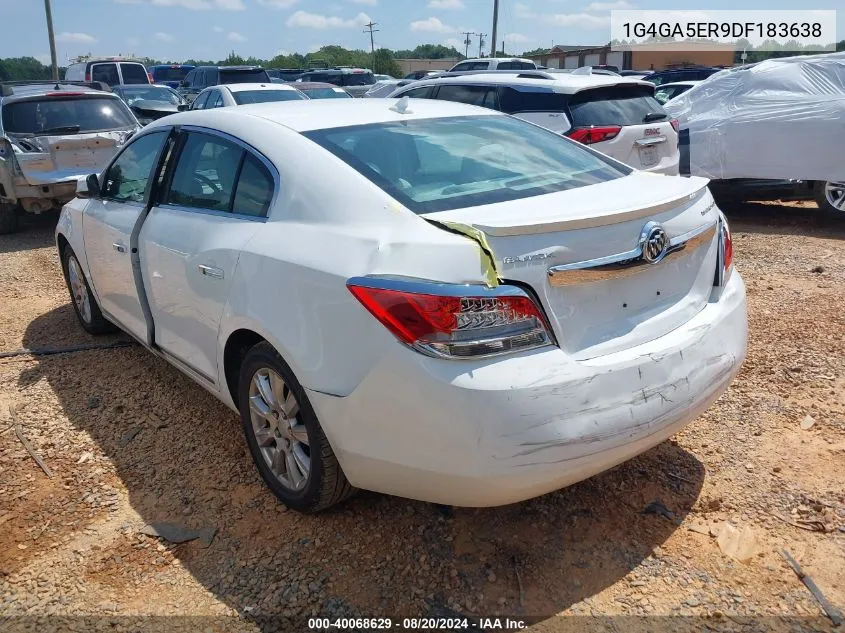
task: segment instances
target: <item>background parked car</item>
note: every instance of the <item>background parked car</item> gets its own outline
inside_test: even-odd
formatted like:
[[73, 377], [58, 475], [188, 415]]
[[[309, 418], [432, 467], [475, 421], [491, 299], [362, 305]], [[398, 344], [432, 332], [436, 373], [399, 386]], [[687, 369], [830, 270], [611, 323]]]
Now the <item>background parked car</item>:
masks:
[[168, 115], [188, 108], [188, 104], [182, 96], [174, 89], [163, 85], [130, 85], [128, 86], [117, 86], [113, 90], [132, 110], [141, 125], [146, 125], [153, 121]]
[[696, 66], [694, 67], [686, 67], [653, 72], [643, 77], [643, 79], [652, 83], [659, 85], [684, 81], [702, 81], [714, 74], [719, 72], [724, 69], [714, 67]]
[[700, 82], [701, 81], [678, 81], [680, 82], [675, 82], [660, 84], [655, 91], [655, 98], [660, 104], [665, 104], [672, 99], [684, 93]]
[[360, 68], [334, 68], [328, 69], [312, 70], [304, 73], [296, 82], [314, 82], [329, 83], [343, 88], [353, 97], [362, 97], [376, 81], [371, 71]]
[[102, 169], [131, 135], [139, 129], [138, 121], [118, 95], [87, 87], [83, 83], [65, 82], [13, 82], [0, 85], [0, 234], [16, 230], [18, 212], [40, 213], [58, 208], [74, 197], [77, 179]]
[[65, 74], [65, 80], [70, 81], [99, 82], [112, 86], [127, 84], [148, 84], [152, 82], [145, 66], [140, 62], [126, 58], [113, 57], [111, 58], [93, 58], [70, 64], [67, 68]]
[[365, 98], [384, 98], [390, 96], [394, 91], [415, 81], [412, 79], [391, 79], [379, 81], [370, 88], [364, 95]]
[[271, 78], [280, 80], [284, 82], [293, 82], [308, 70], [300, 67], [300, 69], [266, 69], [266, 71]]
[[148, 71], [152, 78], [153, 83], [164, 85], [178, 90], [180, 84], [185, 78], [189, 72], [196, 67], [193, 65], [176, 64], [174, 65], [155, 65], [148, 68]]
[[595, 74], [589, 69], [580, 69], [576, 72], [551, 73], [544, 71], [517, 73], [490, 72], [424, 79], [396, 91], [391, 96], [457, 101], [503, 111], [563, 134], [636, 168], [671, 175], [678, 175], [679, 159], [677, 121], [671, 119], [654, 97], [654, 86], [648, 82], [614, 75]]
[[439, 71], [427, 70], [419, 70], [408, 73], [403, 79], [409, 79], [418, 80], [429, 76], [434, 75], [439, 73]]
[[310, 99], [348, 99], [353, 97], [345, 89], [329, 83], [317, 82], [295, 82], [294, 86], [303, 93]]
[[484, 58], [464, 60], [450, 68], [448, 72], [454, 72], [480, 70], [536, 70], [536, 64], [532, 60], [519, 58], [515, 58], [498, 57], [496, 58]]
[[241, 83], [272, 83], [270, 78], [266, 71], [260, 66], [200, 66], [190, 71], [179, 87], [179, 91], [189, 103], [204, 89], [211, 86]]
[[209, 109], [259, 103], [306, 100], [308, 97], [290, 84], [266, 83], [247, 83], [239, 84], [220, 85], [206, 89], [198, 95], [191, 106], [192, 110]]

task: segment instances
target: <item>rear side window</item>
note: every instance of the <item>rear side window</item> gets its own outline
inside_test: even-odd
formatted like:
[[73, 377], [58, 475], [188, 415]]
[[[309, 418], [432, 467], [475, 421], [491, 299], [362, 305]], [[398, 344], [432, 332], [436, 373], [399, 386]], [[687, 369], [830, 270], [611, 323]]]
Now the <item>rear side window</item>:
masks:
[[509, 62], [503, 62], [498, 64], [497, 69], [502, 70], [534, 70], [536, 65], [525, 62], [517, 61], [511, 61]]
[[341, 85], [348, 86], [354, 86], [371, 85], [375, 83], [375, 79], [372, 73], [349, 73], [341, 75], [342, 79]]
[[118, 98], [97, 97], [75, 98], [48, 97], [42, 100], [14, 102], [6, 105], [2, 108], [3, 129], [9, 133], [43, 135], [55, 134], [62, 135], [131, 128], [136, 125], [133, 117], [125, 104]]
[[120, 84], [120, 81], [116, 64], [112, 63], [94, 64], [91, 69], [91, 80], [94, 82], [102, 82], [111, 86]]
[[266, 72], [263, 70], [239, 71], [221, 71], [219, 82], [221, 84], [254, 83], [270, 83], [270, 79]]
[[120, 68], [124, 84], [149, 84], [149, 80], [146, 69], [143, 65], [135, 63], [121, 63]]
[[451, 85], [441, 85], [437, 95], [437, 100], [447, 100], [495, 109], [497, 106], [496, 89], [486, 86], [464, 85]]
[[105, 178], [102, 195], [106, 198], [121, 202], [143, 202], [145, 197], [150, 177], [160, 151], [168, 135], [166, 130], [145, 135], [132, 142], [120, 155], [110, 167]]
[[222, 95], [219, 90], [211, 90], [209, 94], [207, 101], [204, 107], [205, 109], [209, 109], [221, 107], [224, 105]]
[[179, 155], [167, 199], [168, 203], [183, 206], [204, 209], [226, 211], [231, 210], [231, 203], [239, 167], [244, 151], [240, 146], [216, 136], [200, 133], [189, 133]]
[[422, 98], [426, 99], [431, 97], [433, 90], [433, 86], [425, 86], [415, 89], [409, 90], [403, 93], [402, 96], [406, 96], [410, 98]]
[[636, 85], [632, 86], [613, 86], [582, 91], [570, 96], [569, 107], [573, 126], [608, 125], [637, 125], [645, 123], [645, 117], [650, 114], [660, 114], [668, 118], [660, 103], [655, 99], [651, 88]]
[[521, 112], [565, 112], [568, 104], [567, 95], [551, 92], [520, 91], [506, 86], [500, 92], [500, 109], [509, 114]]
[[303, 100], [307, 98], [297, 90], [247, 90], [245, 91], [234, 91], [232, 95], [236, 103], [240, 105], [257, 103], [276, 102], [298, 100]]
[[210, 93], [211, 92], [204, 92], [200, 93], [194, 101], [192, 105], [192, 109], [200, 110], [198, 109], [204, 109]]
[[235, 213], [259, 217], [265, 216], [270, 204], [274, 189], [273, 179], [266, 167], [254, 156], [247, 153], [244, 159], [237, 186], [232, 210]]

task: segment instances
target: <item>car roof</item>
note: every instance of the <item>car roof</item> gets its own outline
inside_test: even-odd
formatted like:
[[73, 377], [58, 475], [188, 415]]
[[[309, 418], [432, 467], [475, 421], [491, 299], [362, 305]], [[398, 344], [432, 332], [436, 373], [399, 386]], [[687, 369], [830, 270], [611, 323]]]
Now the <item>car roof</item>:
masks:
[[[203, 110], [191, 110], [163, 119], [163, 125], [201, 125], [226, 132], [240, 125], [254, 126], [257, 121], [264, 121], [263, 125], [277, 124], [298, 132], [391, 122], [463, 116], [507, 116], [493, 110], [449, 101], [429, 100], [413, 100], [404, 113], [399, 113], [395, 107], [399, 100], [385, 99], [323, 100], [297, 101], [245, 105], [234, 108]], [[158, 127], [158, 122], [153, 122], [147, 128]], [[220, 116], [220, 110], [225, 110], [224, 116]]]
[[[630, 84], [650, 87], [654, 85], [636, 78], [611, 75], [595, 74], [584, 75], [572, 73], [561, 73], [549, 74], [550, 79], [522, 76], [518, 70], [512, 73], [483, 73], [426, 79], [422, 79], [413, 83], [414, 88], [425, 86], [456, 84], [478, 84], [535, 87], [546, 87], [557, 93], [572, 94], [585, 90], [599, 87]], [[527, 71], [533, 73], [543, 71]]]
[[149, 67], [152, 68], [194, 68], [197, 66], [190, 64], [157, 64]]
[[497, 57], [493, 58], [489, 57], [485, 57], [483, 58], [471, 58], [462, 60], [457, 63], [474, 62], [487, 62], [489, 61], [504, 62], [520, 61], [521, 62], [532, 62], [532, 60], [526, 58], [510, 57]]
[[209, 66], [197, 66], [196, 69], [206, 69], [210, 68], [215, 69], [226, 72], [239, 71], [246, 71], [263, 70], [263, 66], [251, 65], [218, 66], [211, 65]]
[[3, 103], [8, 103], [20, 100], [24, 100], [49, 94], [64, 93], [68, 93], [72, 96], [82, 93], [86, 95], [90, 94], [98, 96], [120, 98], [111, 93], [81, 85], [61, 83], [60, 84], [46, 83], [24, 84], [7, 83], [3, 88], [12, 88], [12, 94], [0, 97]]
[[[268, 83], [250, 83], [228, 84], [223, 86], [231, 92], [250, 91], [259, 91], [263, 90], [268, 91], [295, 91], [296, 87], [290, 84], [280, 83]], [[222, 86], [215, 86], [212, 88], [218, 88]]]

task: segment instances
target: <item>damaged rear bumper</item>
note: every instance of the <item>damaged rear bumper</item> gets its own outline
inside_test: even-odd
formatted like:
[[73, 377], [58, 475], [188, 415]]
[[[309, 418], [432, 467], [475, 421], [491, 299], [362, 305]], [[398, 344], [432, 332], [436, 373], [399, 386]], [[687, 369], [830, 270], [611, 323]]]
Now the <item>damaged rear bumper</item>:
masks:
[[570, 485], [627, 460], [672, 436], [706, 409], [726, 389], [744, 361], [747, 338], [745, 287], [736, 271], [718, 301], [712, 301], [685, 325], [659, 338], [630, 349], [584, 361], [574, 361], [558, 348], [548, 348], [511, 357], [476, 362], [446, 361], [424, 357], [398, 344], [351, 394], [342, 398], [309, 390], [308, 395], [349, 481], [357, 487], [422, 500], [461, 506], [494, 506], [520, 501]]

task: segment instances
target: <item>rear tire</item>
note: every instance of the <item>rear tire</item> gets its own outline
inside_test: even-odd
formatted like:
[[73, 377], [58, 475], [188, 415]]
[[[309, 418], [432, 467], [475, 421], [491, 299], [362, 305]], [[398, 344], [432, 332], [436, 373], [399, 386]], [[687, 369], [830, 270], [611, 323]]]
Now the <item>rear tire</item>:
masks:
[[238, 402], [247, 445], [260, 474], [271, 491], [287, 506], [301, 512], [314, 513], [336, 504], [353, 495], [356, 491], [347, 480], [303, 389], [291, 370], [274, 348], [266, 341], [257, 344], [247, 352], [241, 365], [238, 392]]
[[70, 295], [72, 304], [81, 325], [89, 334], [98, 335], [115, 332], [117, 328], [111, 323], [105, 319], [95, 298], [88, 285], [81, 267], [71, 247], [67, 245], [63, 250], [61, 255], [63, 272]]
[[816, 181], [813, 190], [815, 200], [820, 210], [829, 216], [841, 220], [845, 220], [845, 182]]
[[0, 235], [12, 233], [18, 229], [18, 216], [16, 206], [11, 204], [0, 204]]

